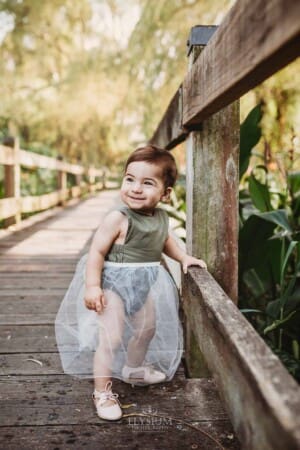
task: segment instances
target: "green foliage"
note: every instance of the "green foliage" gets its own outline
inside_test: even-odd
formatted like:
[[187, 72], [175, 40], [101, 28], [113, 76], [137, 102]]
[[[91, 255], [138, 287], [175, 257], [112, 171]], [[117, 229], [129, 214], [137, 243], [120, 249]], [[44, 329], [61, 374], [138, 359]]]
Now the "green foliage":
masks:
[[76, 162], [79, 157], [83, 164], [112, 165], [125, 156], [138, 144], [147, 140], [153, 132], [170, 99], [183, 79], [187, 66], [185, 51], [187, 37], [191, 27], [195, 25], [195, 16], [203, 24], [217, 23], [230, 8], [232, 0], [175, 0], [152, 2], [141, 0], [129, 0], [125, 2], [118, 0], [58, 0], [48, 1], [26, 0], [0, 0], [0, 15], [5, 26], [0, 34], [0, 71], [5, 82], [0, 84], [0, 136], [5, 127], [8, 134], [19, 134], [23, 148], [29, 148], [34, 143], [42, 143], [52, 149], [56, 149], [71, 162]]
[[252, 148], [258, 143], [261, 137], [261, 129], [259, 123], [262, 117], [261, 105], [259, 104], [252, 109], [244, 121], [241, 125], [240, 130], [240, 151], [239, 170], [240, 180], [248, 168], [250, 159], [251, 153]]
[[[267, 166], [259, 165], [252, 169], [245, 181], [248, 185], [248, 189], [241, 189], [240, 208], [239, 257], [239, 287], [240, 297], [239, 302], [242, 312], [246, 314], [253, 325], [284, 363], [291, 374], [300, 380], [300, 361], [299, 356], [300, 334], [300, 244], [299, 201], [300, 172], [286, 173], [286, 181], [285, 186], [281, 192], [270, 187], [274, 180], [268, 170]], [[245, 148], [247, 160], [251, 154], [248, 147], [241, 142], [241, 151]], [[252, 125], [255, 130], [259, 124], [253, 120]], [[241, 133], [241, 140], [246, 139], [247, 135]], [[277, 208], [273, 207], [275, 194]], [[249, 115], [247, 120], [249, 125]]]

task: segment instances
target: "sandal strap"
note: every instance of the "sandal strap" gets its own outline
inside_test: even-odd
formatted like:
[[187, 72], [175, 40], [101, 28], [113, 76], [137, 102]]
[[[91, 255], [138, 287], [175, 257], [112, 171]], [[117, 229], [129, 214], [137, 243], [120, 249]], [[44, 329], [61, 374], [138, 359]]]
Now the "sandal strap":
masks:
[[118, 399], [119, 395], [117, 393], [113, 393], [111, 389], [112, 383], [111, 381], [110, 381], [106, 383], [105, 390], [101, 391], [99, 391], [95, 389], [92, 395], [93, 399], [96, 399], [100, 405], [100, 406], [107, 400], [112, 400], [118, 403], [119, 403]]

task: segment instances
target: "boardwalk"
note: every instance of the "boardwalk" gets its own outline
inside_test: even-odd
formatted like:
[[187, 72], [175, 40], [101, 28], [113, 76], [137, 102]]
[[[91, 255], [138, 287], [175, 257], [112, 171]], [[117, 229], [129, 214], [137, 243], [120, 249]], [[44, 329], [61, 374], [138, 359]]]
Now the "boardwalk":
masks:
[[91, 236], [105, 211], [117, 201], [117, 192], [106, 191], [62, 211], [55, 216], [21, 231], [8, 235], [0, 240], [0, 336], [1, 344], [0, 401], [0, 448], [4, 450], [15, 449], [117, 449], [121, 448], [150, 450], [163, 449], [214, 449], [221, 448], [204, 434], [208, 433], [227, 449], [240, 449], [227, 415], [222, 406], [213, 379], [186, 379], [182, 364], [172, 382], [144, 387], [135, 387], [114, 379], [114, 390], [119, 393], [121, 403], [130, 407], [124, 409], [124, 417], [118, 422], [111, 423], [98, 419], [91, 397], [93, 386], [92, 380], [79, 380], [63, 374], [56, 346], [53, 326], [55, 315], [63, 295], [70, 281], [78, 258], [87, 250]]

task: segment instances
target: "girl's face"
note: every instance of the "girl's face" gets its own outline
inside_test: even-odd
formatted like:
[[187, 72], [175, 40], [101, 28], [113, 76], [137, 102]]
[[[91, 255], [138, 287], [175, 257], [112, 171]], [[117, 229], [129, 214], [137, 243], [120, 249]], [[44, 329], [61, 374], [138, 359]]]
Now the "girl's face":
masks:
[[158, 203], [162, 200], [168, 198], [169, 195], [172, 189], [170, 187], [165, 188], [162, 175], [162, 169], [157, 165], [142, 161], [133, 162], [128, 165], [121, 187], [121, 199], [130, 209], [146, 213], [151, 214]]

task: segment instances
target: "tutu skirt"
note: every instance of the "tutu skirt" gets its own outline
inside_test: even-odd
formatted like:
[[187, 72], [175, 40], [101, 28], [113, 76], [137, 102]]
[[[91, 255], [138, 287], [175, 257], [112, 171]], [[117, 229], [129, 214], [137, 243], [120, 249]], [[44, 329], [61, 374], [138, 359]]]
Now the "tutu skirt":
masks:
[[[102, 286], [107, 306], [101, 314], [86, 308], [84, 301], [85, 281], [85, 273], [87, 253], [78, 262], [75, 273], [58, 311], [55, 321], [55, 331], [57, 344], [64, 372], [79, 378], [93, 378], [107, 376], [108, 369], [112, 377], [123, 380], [122, 369], [125, 364], [134, 367], [142, 365], [150, 365], [166, 374], [166, 382], [172, 379], [180, 363], [183, 351], [183, 332], [178, 313], [179, 307], [178, 291], [171, 276], [159, 262], [149, 263], [121, 263], [105, 262], [102, 273]], [[135, 362], [142, 357], [143, 361]]]

